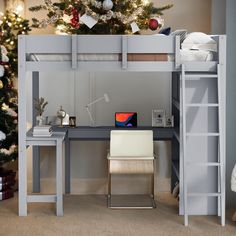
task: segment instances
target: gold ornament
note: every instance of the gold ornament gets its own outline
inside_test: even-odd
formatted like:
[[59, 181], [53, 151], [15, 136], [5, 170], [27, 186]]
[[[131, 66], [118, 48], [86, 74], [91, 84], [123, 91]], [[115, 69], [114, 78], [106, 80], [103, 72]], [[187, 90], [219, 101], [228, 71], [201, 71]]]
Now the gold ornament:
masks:
[[0, 79], [0, 89], [4, 88], [3, 87], [3, 83]]

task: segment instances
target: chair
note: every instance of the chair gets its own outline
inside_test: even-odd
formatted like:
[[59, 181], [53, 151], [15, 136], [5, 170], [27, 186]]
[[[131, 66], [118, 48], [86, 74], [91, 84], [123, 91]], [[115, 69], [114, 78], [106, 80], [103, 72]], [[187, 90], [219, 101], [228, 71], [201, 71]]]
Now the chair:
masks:
[[[153, 138], [153, 132], [149, 130], [112, 130], [110, 137], [110, 152], [107, 157], [108, 161], [108, 207], [113, 208], [134, 208], [138, 209], [143, 208], [155, 208], [154, 193], [154, 163]], [[112, 195], [112, 188], [111, 175], [114, 174], [146, 174], [151, 175], [151, 183], [152, 187], [151, 192], [151, 199], [149, 196], [149, 202], [148, 206], [140, 205], [142, 206], [114, 206], [111, 201]]]

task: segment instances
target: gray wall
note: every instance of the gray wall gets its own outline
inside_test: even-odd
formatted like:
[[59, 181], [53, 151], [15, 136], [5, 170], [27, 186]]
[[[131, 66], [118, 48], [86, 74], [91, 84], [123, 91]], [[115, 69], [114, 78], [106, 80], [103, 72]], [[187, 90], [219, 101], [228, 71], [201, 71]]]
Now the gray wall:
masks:
[[[153, 0], [154, 4], [157, 6], [162, 6], [168, 4], [174, 4], [173, 8], [169, 9], [169, 10], [164, 12], [164, 17], [166, 27], [167, 26], [171, 26], [172, 29], [186, 29], [190, 32], [195, 31], [199, 32], [210, 33], [211, 29], [211, 4], [212, 0]], [[223, 0], [218, 0], [221, 1], [225, 1]]]
[[236, 45], [235, 47], [236, 39], [236, 0], [227, 0], [226, 9], [226, 23], [227, 45], [227, 95], [226, 99], [227, 103], [226, 112], [227, 112], [226, 123], [227, 126], [226, 131], [226, 150], [227, 166], [226, 164], [227, 170], [227, 202], [228, 206], [232, 206], [236, 207], [236, 194], [230, 190], [230, 181], [232, 169], [236, 162], [236, 131], [235, 127], [236, 121], [235, 103], [236, 97], [235, 95], [236, 91]]
[[212, 22], [211, 26], [211, 30], [212, 34], [225, 34], [226, 32], [226, 0], [212, 0], [212, 9], [211, 20]]

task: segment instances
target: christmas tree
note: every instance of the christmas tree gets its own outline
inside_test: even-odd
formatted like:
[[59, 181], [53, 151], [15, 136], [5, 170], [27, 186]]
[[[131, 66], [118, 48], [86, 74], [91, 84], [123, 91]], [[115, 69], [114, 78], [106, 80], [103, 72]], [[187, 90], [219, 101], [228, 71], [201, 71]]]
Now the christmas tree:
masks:
[[12, 161], [16, 159], [18, 155], [17, 150], [18, 137], [17, 130], [17, 92], [14, 86], [14, 80], [17, 76], [17, 36], [20, 34], [27, 34], [30, 29], [29, 26], [29, 22], [18, 15], [7, 11], [5, 14], [1, 13], [0, 20], [0, 84], [0, 166], [7, 162]]
[[152, 3], [147, 0], [104, 0], [62, 0], [52, 3], [52, 0], [44, 0], [44, 4], [29, 8], [32, 11], [46, 10], [48, 18], [40, 21], [35, 18], [32, 19], [34, 27], [45, 27], [50, 24], [55, 26], [60, 33], [69, 34], [126, 34], [137, 33], [141, 30], [145, 30], [149, 28], [149, 23], [152, 18], [156, 18], [156, 27], [150, 27], [154, 30], [162, 26], [163, 23], [161, 17], [163, 11], [172, 7], [172, 5], [167, 5], [163, 7], [159, 8], [154, 7], [153, 3]]

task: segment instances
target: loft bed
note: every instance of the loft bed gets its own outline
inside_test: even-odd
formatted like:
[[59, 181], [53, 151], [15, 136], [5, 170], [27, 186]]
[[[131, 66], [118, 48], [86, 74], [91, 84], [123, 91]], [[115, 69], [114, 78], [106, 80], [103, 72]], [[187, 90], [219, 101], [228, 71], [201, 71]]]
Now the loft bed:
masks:
[[[172, 72], [172, 110], [175, 120], [175, 130], [172, 141], [172, 190], [177, 179], [180, 183], [180, 202], [179, 213], [185, 216], [185, 223], [187, 226], [187, 215], [209, 215], [216, 214], [221, 217], [221, 224], [224, 225], [225, 213], [225, 188], [224, 184], [225, 166], [225, 95], [226, 36], [222, 35], [211, 36], [216, 42], [217, 51], [211, 54], [211, 58], [203, 61], [185, 61], [181, 49], [180, 36], [142, 35], [74, 35], [70, 36], [48, 35], [32, 36], [20, 35], [18, 40], [19, 74], [18, 72], [19, 90], [19, 215], [27, 215], [27, 200], [26, 196], [27, 186], [26, 163], [24, 159], [26, 155], [26, 141], [27, 137], [26, 118], [26, 72], [32, 72], [33, 94], [33, 98], [38, 97], [38, 90], [39, 76], [41, 71], [53, 71], [68, 70], [89, 71], [136, 72], [140, 71], [145, 72]], [[183, 95], [185, 92], [185, 84], [182, 79], [188, 76], [194, 80], [217, 78], [217, 85], [221, 88], [218, 97], [219, 106], [208, 105], [199, 103], [192, 106], [205, 107], [218, 107], [221, 112], [219, 120], [216, 116], [215, 123], [219, 121], [222, 139], [219, 138], [221, 145], [221, 159], [220, 169], [213, 173], [210, 180], [206, 180], [207, 184], [205, 190], [210, 189], [214, 185], [214, 192], [218, 192], [220, 187], [222, 195], [212, 194], [199, 194], [195, 196], [200, 197], [198, 201], [192, 198], [188, 202], [188, 207], [186, 211], [187, 194], [184, 190], [186, 173], [184, 172], [185, 164], [184, 160], [185, 154], [184, 129], [184, 125], [186, 112], [183, 106]], [[39, 157], [36, 162], [34, 160], [33, 168], [39, 168]], [[218, 197], [213, 201], [208, 201], [208, 197]], [[33, 115], [33, 125], [35, 125], [35, 112]], [[198, 180], [189, 178], [193, 184]], [[208, 178], [208, 172], [204, 172], [204, 177]], [[214, 148], [218, 149], [219, 145], [215, 143]], [[33, 151], [33, 155], [37, 156], [37, 151]], [[215, 165], [206, 164], [207, 167]], [[207, 156], [205, 161], [209, 161]], [[203, 133], [199, 136], [205, 136]], [[222, 187], [219, 183], [223, 183]], [[203, 206], [198, 206], [202, 203]]]
[[[153, 36], [149, 35], [136, 36], [120, 35], [102, 35], [58, 36], [54, 35], [46, 36], [35, 36], [31, 35], [21, 39], [25, 41], [24, 58], [25, 56], [26, 71], [54, 70], [64, 70], [77, 69], [81, 71], [148, 71], [146, 72], [155, 71], [171, 72], [180, 70], [181, 58], [181, 46], [179, 37], [157, 35]], [[218, 59], [216, 54], [212, 61], [197, 61], [185, 62], [186, 71], [204, 71], [213, 72], [217, 70]], [[214, 39], [219, 40], [219, 36], [213, 37]]]

